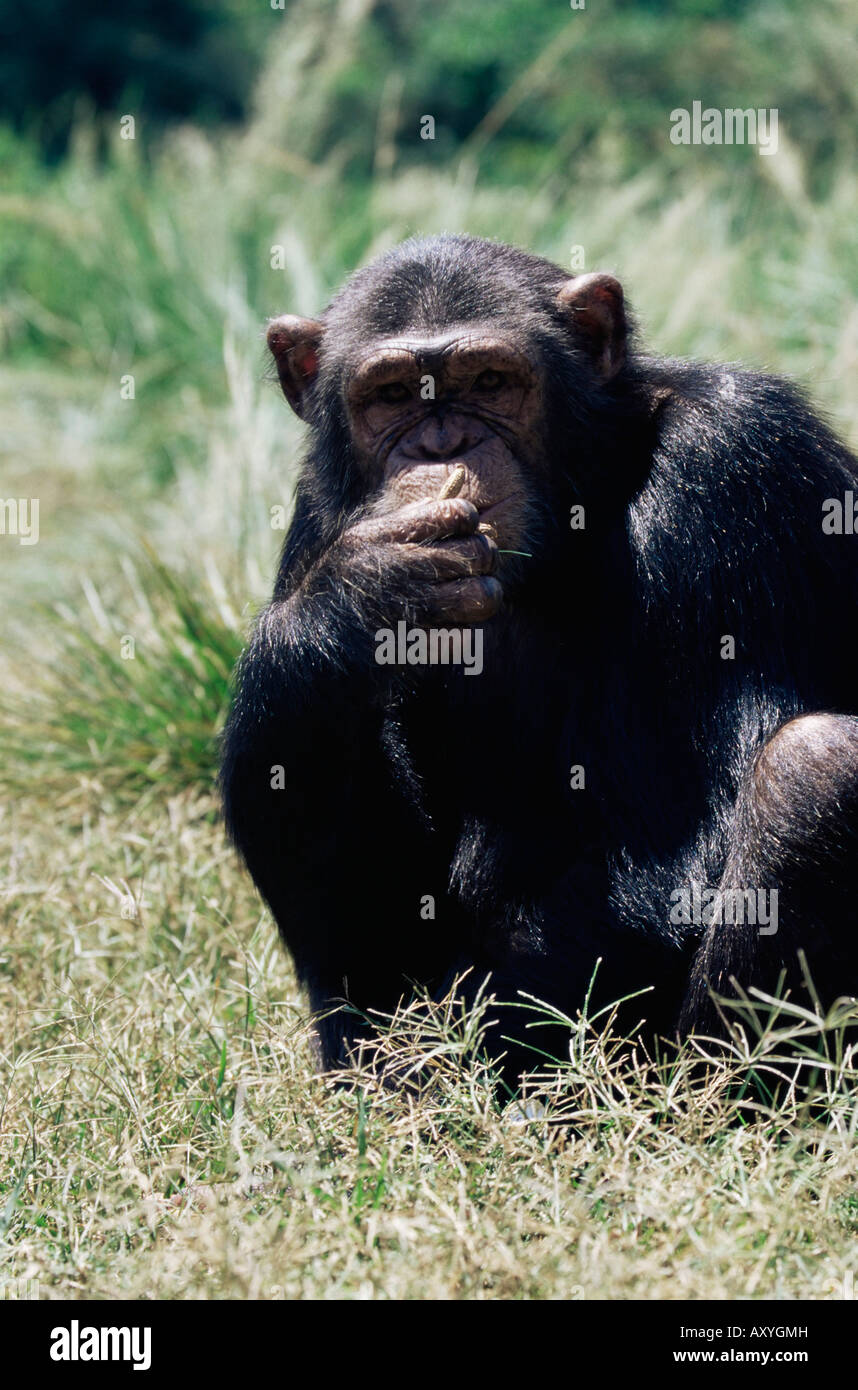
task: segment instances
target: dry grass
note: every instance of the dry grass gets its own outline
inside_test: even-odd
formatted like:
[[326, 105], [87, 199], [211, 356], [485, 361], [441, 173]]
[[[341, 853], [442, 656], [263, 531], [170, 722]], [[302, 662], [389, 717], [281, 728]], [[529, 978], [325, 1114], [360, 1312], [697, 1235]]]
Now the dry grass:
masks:
[[[458, 1020], [454, 1009], [413, 1005], [382, 1034], [381, 1058], [420, 1067], [421, 1090], [382, 1088], [369, 1058], [340, 1088], [311, 1074], [305, 1013], [270, 922], [226, 849], [208, 801], [185, 794], [125, 815], [83, 814], [78, 823], [56, 824], [25, 803], [6, 809], [2, 820], [5, 927], [0, 956], [4, 998], [0, 1039], [0, 1140], [3, 1179], [0, 1206], [0, 1256], [5, 1277], [38, 1278], [43, 1296], [370, 1298], [819, 1298], [836, 1296], [854, 1260], [858, 1213], [854, 1182], [858, 1071], [849, 1055], [825, 1074], [812, 1107], [794, 1087], [774, 1107], [740, 1108], [730, 1088], [747, 1069], [738, 1057], [705, 1078], [693, 1071], [694, 1054], [654, 1070], [626, 1047], [580, 1022], [574, 1030], [570, 1063], [530, 1085], [525, 1106], [498, 1098], [473, 1052], [480, 1020]], [[776, 1034], [752, 1050], [758, 1070], [782, 1050]]]

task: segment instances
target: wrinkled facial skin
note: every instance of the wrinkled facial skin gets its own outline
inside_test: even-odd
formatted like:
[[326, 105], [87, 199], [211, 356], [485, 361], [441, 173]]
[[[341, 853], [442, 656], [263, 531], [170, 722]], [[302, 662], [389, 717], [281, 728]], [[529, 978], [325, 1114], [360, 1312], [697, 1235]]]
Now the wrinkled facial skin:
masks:
[[479, 333], [472, 329], [448, 330], [434, 338], [401, 335], [374, 343], [347, 375], [345, 389], [351, 432], [358, 464], [383, 511], [438, 497], [460, 464], [465, 473], [456, 494], [478, 507], [482, 528], [502, 547], [517, 548], [524, 539], [528, 496], [532, 486], [528, 476], [542, 456], [542, 393], [540, 377], [527, 355], [495, 332]]
[[[337, 437], [314, 456], [315, 462], [347, 474], [347, 502], [338, 511], [340, 521], [357, 502], [368, 503], [369, 519], [383, 519], [405, 508], [434, 509], [448, 499], [463, 499], [471, 518], [501, 552], [535, 549], [544, 519], [550, 512], [557, 441], [547, 420], [545, 342], [554, 363], [567, 343], [579, 371], [595, 386], [603, 386], [621, 370], [627, 349], [623, 289], [613, 276], [595, 271], [565, 281], [559, 268], [530, 257], [526, 270], [542, 284], [536, 296], [525, 291], [516, 252], [496, 248], [494, 254], [513, 259], [515, 274], [488, 289], [489, 317], [480, 317], [478, 286], [466, 274], [454, 288], [442, 256], [437, 272], [438, 284], [425, 274], [425, 258], [397, 280], [397, 253], [392, 253], [392, 269], [361, 272], [318, 321], [286, 313], [269, 321], [267, 337], [283, 392], [295, 412], [315, 429], [318, 447], [332, 421]], [[451, 321], [468, 304], [473, 316]]]

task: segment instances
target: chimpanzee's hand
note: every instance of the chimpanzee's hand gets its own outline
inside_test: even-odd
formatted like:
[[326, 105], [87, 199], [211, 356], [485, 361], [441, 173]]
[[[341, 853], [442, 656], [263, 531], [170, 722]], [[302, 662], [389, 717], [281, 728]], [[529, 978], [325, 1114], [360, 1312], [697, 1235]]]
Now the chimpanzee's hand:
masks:
[[[344, 532], [337, 544], [337, 567], [345, 580], [360, 585], [364, 593], [376, 582], [380, 597], [393, 594], [402, 600], [403, 612], [410, 613], [416, 621], [437, 621], [467, 624], [491, 618], [500, 608], [503, 588], [494, 576], [498, 548], [490, 536], [478, 532], [480, 513], [470, 501], [457, 497], [414, 502], [393, 512], [367, 517]], [[386, 614], [390, 621], [402, 614]]]

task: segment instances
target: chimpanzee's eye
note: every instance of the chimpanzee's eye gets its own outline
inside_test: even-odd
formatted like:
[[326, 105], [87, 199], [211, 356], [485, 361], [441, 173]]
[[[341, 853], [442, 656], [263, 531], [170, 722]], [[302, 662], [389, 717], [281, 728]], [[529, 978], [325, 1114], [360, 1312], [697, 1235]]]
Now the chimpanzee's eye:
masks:
[[493, 391], [498, 389], [503, 385], [504, 379], [503, 374], [490, 368], [481, 373], [476, 379], [474, 383], [473, 389], [479, 391]]
[[395, 381], [382, 384], [376, 392], [377, 399], [388, 404], [399, 404], [410, 398], [411, 393], [404, 383]]

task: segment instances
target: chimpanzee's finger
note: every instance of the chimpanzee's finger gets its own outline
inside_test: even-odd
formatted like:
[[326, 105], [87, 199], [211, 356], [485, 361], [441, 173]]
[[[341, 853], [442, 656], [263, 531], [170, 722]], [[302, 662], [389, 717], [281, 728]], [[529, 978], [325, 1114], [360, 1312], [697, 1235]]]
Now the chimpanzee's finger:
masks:
[[456, 539], [444, 539], [425, 546], [409, 548], [415, 566], [420, 572], [441, 580], [482, 574], [489, 575], [495, 571], [497, 560], [497, 547], [493, 539], [483, 533]]
[[417, 543], [472, 534], [479, 524], [479, 512], [472, 503], [463, 498], [429, 500], [410, 504], [393, 513], [368, 519], [355, 529], [366, 542], [382, 544], [388, 542]]
[[486, 576], [463, 579], [440, 584], [433, 591], [430, 602], [431, 617], [455, 623], [479, 622], [489, 619], [497, 613], [501, 605], [503, 595], [502, 586], [496, 578]]

